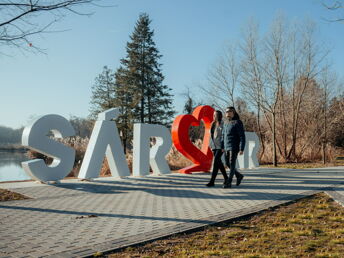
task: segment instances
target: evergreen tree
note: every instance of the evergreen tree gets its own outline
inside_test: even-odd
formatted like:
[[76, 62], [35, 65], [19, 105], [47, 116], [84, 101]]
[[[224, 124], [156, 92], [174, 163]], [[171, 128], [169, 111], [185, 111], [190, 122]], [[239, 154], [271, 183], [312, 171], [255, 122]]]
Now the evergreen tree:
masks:
[[90, 108], [91, 114], [90, 113], [91, 118], [96, 119], [98, 114], [99, 113], [111, 108], [115, 107], [114, 98], [115, 100], [115, 79], [113, 71], [106, 66], [104, 66], [102, 73], [97, 76], [95, 80], [95, 84], [92, 86], [91, 109]]
[[172, 106], [172, 97], [171, 90], [167, 85], [163, 84], [164, 77], [161, 71], [161, 64], [158, 62], [161, 57], [157, 49], [153, 40], [154, 33], [149, 27], [151, 22], [147, 14], [142, 14], [137, 22], [126, 48], [127, 54], [126, 58], [121, 59], [121, 65], [114, 74], [106, 65], [103, 71], [96, 79], [95, 85], [92, 88], [91, 115], [94, 119], [98, 113], [110, 108], [117, 107], [120, 109], [120, 115], [117, 120], [116, 123], [120, 133], [125, 151], [129, 146], [132, 138], [133, 124], [135, 122], [169, 125], [172, 117], [175, 113]]
[[135, 89], [128, 79], [130, 75], [127, 70], [121, 67], [115, 72], [115, 98], [114, 102], [116, 107], [120, 108], [120, 115], [116, 121], [122, 140], [123, 145], [125, 152], [132, 138], [133, 134], [133, 121], [135, 118], [135, 108], [139, 102], [138, 94], [135, 93]]
[[161, 64], [158, 62], [161, 57], [153, 39], [154, 32], [149, 27], [151, 21], [147, 14], [141, 14], [137, 22], [126, 48], [127, 54], [126, 58], [121, 59], [121, 68], [117, 71], [121, 74], [119, 83], [122, 87], [126, 87], [132, 95], [130, 102], [135, 105], [133, 117], [138, 121], [142, 123], [146, 122], [150, 123], [169, 124], [171, 119], [175, 112], [173, 111], [171, 89], [167, 86], [163, 84], [164, 77], [161, 71]]

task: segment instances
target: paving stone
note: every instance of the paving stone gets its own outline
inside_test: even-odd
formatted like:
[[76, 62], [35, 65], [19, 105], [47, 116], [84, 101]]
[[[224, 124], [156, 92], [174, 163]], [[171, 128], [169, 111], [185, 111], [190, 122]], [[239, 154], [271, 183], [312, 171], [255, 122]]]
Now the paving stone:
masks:
[[203, 173], [196, 173], [192, 175], [174, 174], [155, 177], [117, 179], [109, 178], [100, 178], [88, 183], [75, 180], [64, 180], [57, 185], [24, 184], [0, 184], [0, 188], [7, 188], [33, 198], [28, 200], [5, 202], [0, 202], [0, 256], [21, 257], [27, 255], [34, 257], [44, 256], [63, 257], [79, 257], [92, 255], [98, 251], [102, 252], [154, 239], [247, 215], [318, 192], [325, 191], [340, 203], [344, 204], [344, 186], [339, 184], [344, 183], [344, 168], [335, 168], [308, 170], [261, 169], [250, 171], [244, 171], [245, 179], [239, 187], [234, 186], [230, 189], [223, 189], [220, 175], [214, 188], [204, 187], [211, 175]]

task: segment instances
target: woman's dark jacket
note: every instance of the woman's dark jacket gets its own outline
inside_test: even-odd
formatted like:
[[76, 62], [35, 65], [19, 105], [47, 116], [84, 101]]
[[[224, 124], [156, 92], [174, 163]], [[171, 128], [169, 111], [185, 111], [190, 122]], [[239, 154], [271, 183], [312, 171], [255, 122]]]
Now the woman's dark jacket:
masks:
[[222, 134], [222, 141], [221, 139], [222, 146], [225, 151], [244, 151], [245, 145], [245, 133], [242, 121], [240, 120], [231, 120], [225, 122], [223, 127]]

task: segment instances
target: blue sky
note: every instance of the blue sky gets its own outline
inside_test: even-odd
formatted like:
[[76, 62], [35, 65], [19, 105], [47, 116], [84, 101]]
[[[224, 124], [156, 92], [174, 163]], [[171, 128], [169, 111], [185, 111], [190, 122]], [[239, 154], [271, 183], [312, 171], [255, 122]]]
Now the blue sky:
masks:
[[[152, 20], [151, 28], [155, 31], [155, 41], [162, 56], [161, 62], [166, 84], [174, 90], [176, 111], [180, 114], [184, 101], [181, 95], [189, 86], [197, 100], [203, 98], [196, 85], [204, 83], [207, 72], [219, 57], [226, 42], [239, 42], [241, 35], [241, 31], [246, 22], [253, 17], [260, 25], [262, 32], [268, 30], [271, 22], [279, 12], [289, 19], [311, 19], [316, 22], [319, 28], [319, 41], [324, 42], [333, 48], [330, 58], [337, 73], [342, 77], [344, 70], [344, 23], [328, 23], [324, 18], [330, 18], [334, 16], [321, 5], [321, 1], [311, 0], [264, 0], [231, 0], [177, 0], [173, 1], [161, 0], [109, 0], [105, 3], [117, 5], [110, 8], [96, 8], [96, 13], [92, 17], [70, 15], [52, 28], [56, 30], [69, 30], [64, 32], [47, 34], [32, 39], [32, 43], [46, 49], [47, 55], [27, 53], [23, 54], [15, 49], [2, 48], [0, 51], [9, 55], [0, 55], [0, 125], [16, 128], [27, 124], [31, 117], [52, 113], [62, 115], [68, 118], [72, 115], [86, 117], [89, 113], [91, 90], [95, 77], [101, 72], [104, 64], [113, 69], [118, 68], [120, 59], [125, 56], [125, 47], [139, 14], [146, 11]], [[44, 22], [44, 17], [38, 17], [38, 21]]]

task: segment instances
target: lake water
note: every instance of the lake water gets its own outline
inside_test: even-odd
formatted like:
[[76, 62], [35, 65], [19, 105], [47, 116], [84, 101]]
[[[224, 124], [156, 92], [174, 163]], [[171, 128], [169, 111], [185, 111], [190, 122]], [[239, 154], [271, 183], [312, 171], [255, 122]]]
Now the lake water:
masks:
[[24, 153], [16, 152], [6, 152], [0, 151], [0, 182], [9, 181], [16, 181], [27, 180], [31, 179], [25, 172], [22, 168], [21, 166], [21, 162], [23, 161], [27, 161], [29, 157], [26, 157]]

